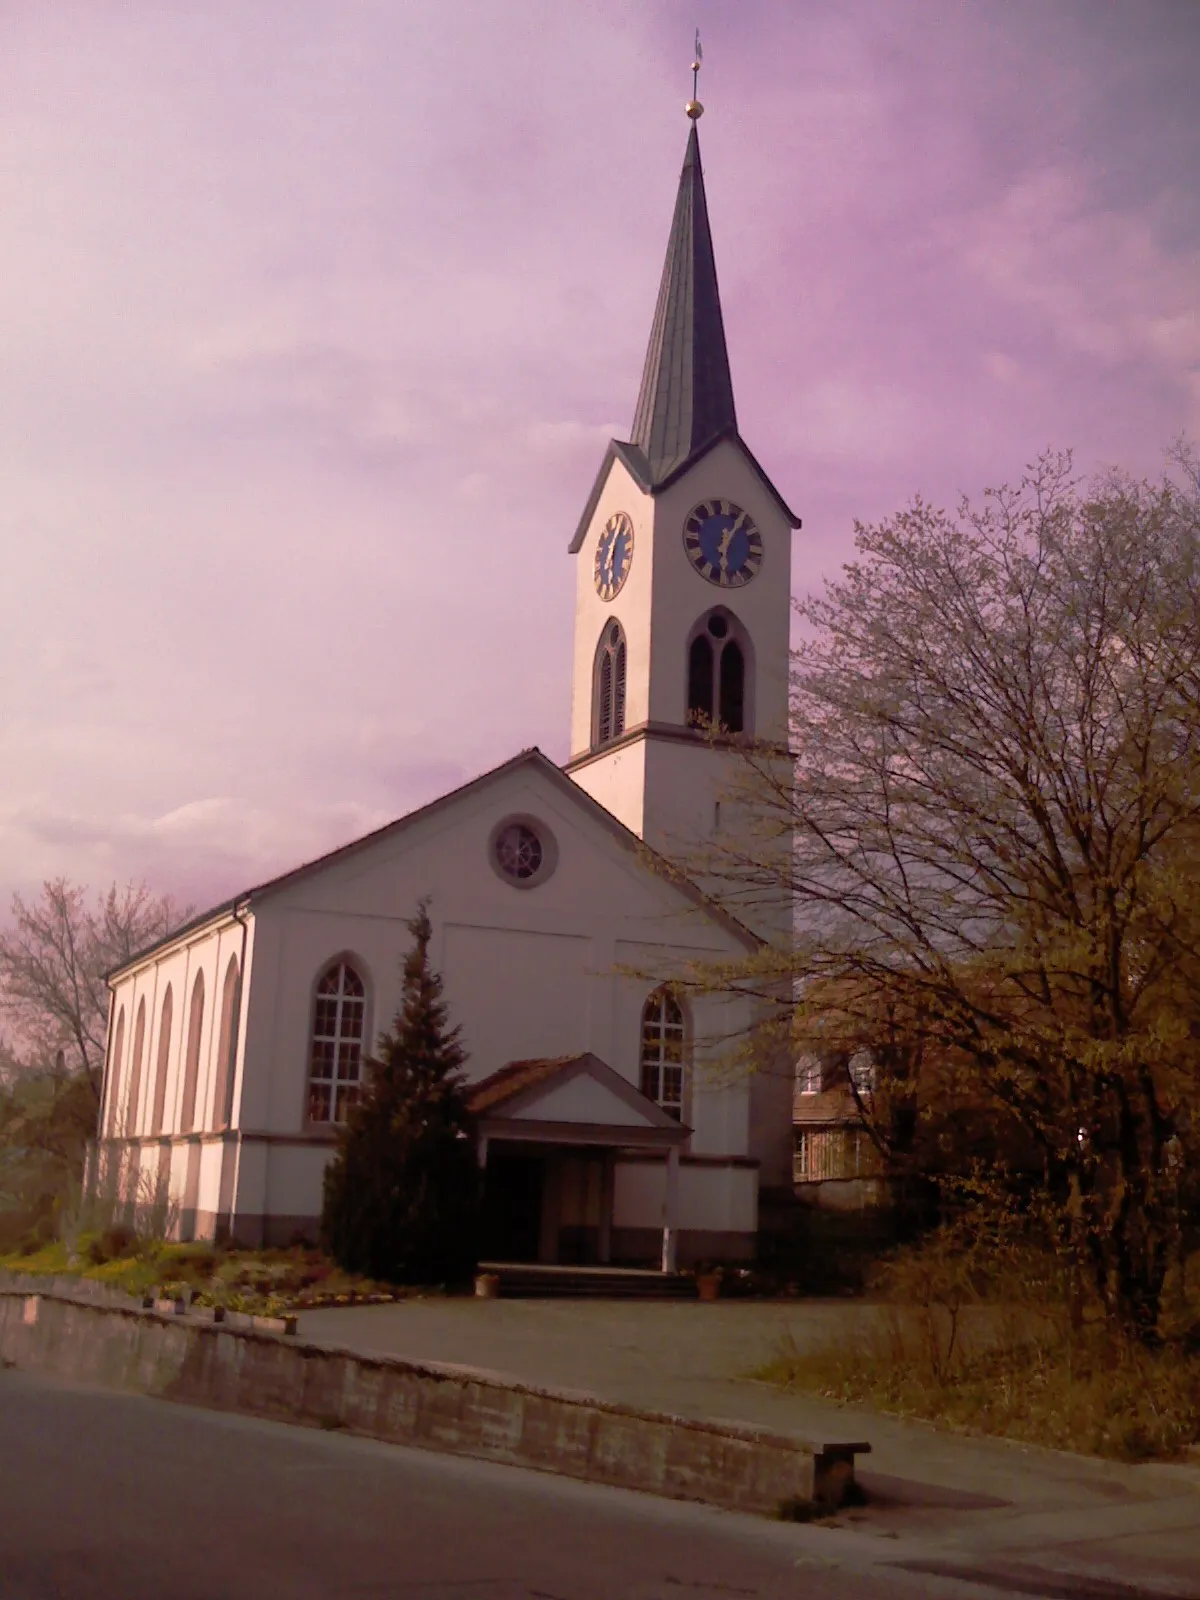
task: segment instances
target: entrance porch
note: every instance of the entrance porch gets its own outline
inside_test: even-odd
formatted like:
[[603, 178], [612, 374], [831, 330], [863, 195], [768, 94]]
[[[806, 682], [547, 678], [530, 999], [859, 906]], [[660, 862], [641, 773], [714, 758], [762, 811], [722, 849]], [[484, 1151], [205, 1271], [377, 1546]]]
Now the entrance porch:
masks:
[[574, 1057], [512, 1063], [473, 1087], [470, 1103], [478, 1118], [480, 1163], [484, 1176], [485, 1218], [484, 1254], [487, 1260], [555, 1265], [609, 1265], [613, 1259], [613, 1224], [616, 1171], [621, 1153], [660, 1154], [666, 1171], [661, 1215], [651, 1223], [661, 1229], [661, 1271], [675, 1271], [678, 1225], [679, 1151], [691, 1132], [592, 1054]]

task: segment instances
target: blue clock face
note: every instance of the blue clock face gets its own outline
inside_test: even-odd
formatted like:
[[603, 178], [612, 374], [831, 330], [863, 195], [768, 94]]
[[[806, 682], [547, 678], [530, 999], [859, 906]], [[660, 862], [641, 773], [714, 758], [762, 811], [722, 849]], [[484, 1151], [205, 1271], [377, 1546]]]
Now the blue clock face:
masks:
[[714, 499], [698, 504], [685, 520], [683, 535], [686, 554], [693, 567], [710, 582], [728, 588], [744, 586], [757, 574], [763, 560], [763, 545], [761, 533], [747, 512], [726, 499]]
[[634, 544], [634, 530], [631, 518], [624, 512], [617, 512], [610, 518], [600, 536], [596, 550], [594, 568], [595, 590], [603, 601], [611, 601], [622, 588], [630, 570]]

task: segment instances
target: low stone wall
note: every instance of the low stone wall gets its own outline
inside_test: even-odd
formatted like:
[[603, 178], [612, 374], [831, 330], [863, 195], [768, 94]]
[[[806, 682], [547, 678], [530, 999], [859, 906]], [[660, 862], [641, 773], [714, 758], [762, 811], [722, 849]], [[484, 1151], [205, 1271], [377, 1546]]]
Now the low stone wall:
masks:
[[768, 1516], [804, 1505], [834, 1510], [853, 1481], [855, 1454], [869, 1450], [869, 1444], [807, 1442], [766, 1432], [648, 1413], [574, 1394], [534, 1389], [473, 1369], [362, 1356], [270, 1334], [146, 1310], [2, 1289], [0, 1293], [0, 1359], [21, 1369], [274, 1420], [348, 1430], [385, 1441], [424, 1447]]

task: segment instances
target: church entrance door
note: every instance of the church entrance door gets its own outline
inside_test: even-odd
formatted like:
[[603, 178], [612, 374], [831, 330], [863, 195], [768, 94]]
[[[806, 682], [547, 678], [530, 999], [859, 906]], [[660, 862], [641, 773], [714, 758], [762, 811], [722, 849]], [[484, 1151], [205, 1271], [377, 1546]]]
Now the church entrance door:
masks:
[[511, 1262], [538, 1262], [540, 1253], [546, 1168], [544, 1156], [508, 1149], [495, 1142], [489, 1150], [484, 1178], [484, 1259]]

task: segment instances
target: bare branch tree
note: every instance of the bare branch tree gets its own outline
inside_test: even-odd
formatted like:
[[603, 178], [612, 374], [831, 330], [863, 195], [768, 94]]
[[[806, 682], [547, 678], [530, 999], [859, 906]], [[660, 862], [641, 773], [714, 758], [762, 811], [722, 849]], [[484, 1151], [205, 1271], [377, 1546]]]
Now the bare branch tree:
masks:
[[[1150, 485], [1114, 475], [1086, 489], [1072, 480], [1069, 457], [1045, 457], [1018, 487], [998, 489], [951, 517], [921, 502], [878, 526], [857, 528], [858, 559], [800, 610], [810, 632], [794, 663], [791, 771], [772, 753], [749, 753], [743, 805], [759, 824], [716, 842], [697, 868], [735, 903], [785, 890], [796, 901], [796, 933], [740, 967], [695, 976], [760, 994], [798, 996], [798, 1029], [873, 1033], [877, 1057], [910, 1077], [923, 1058], [959, 1075], [959, 1092], [1010, 1120], [1040, 1153], [1046, 1186], [1061, 1197], [1064, 1241], [1086, 1265], [1111, 1312], [1151, 1339], [1179, 1221], [1179, 1174], [1200, 1158], [1200, 497], [1194, 475]], [[898, 1039], [887, 1019], [919, 1019], [919, 1036]], [[784, 836], [793, 843], [784, 857], [761, 841]]]
[[84, 1076], [98, 1105], [102, 1081], [108, 1002], [105, 973], [180, 924], [189, 915], [166, 896], [156, 896], [144, 885], [111, 888], [92, 905], [84, 887], [60, 878], [46, 882], [38, 900], [13, 897], [13, 927], [0, 935], [0, 1013], [10, 1024], [27, 1063], [49, 1071], [61, 1060], [61, 1071]]

